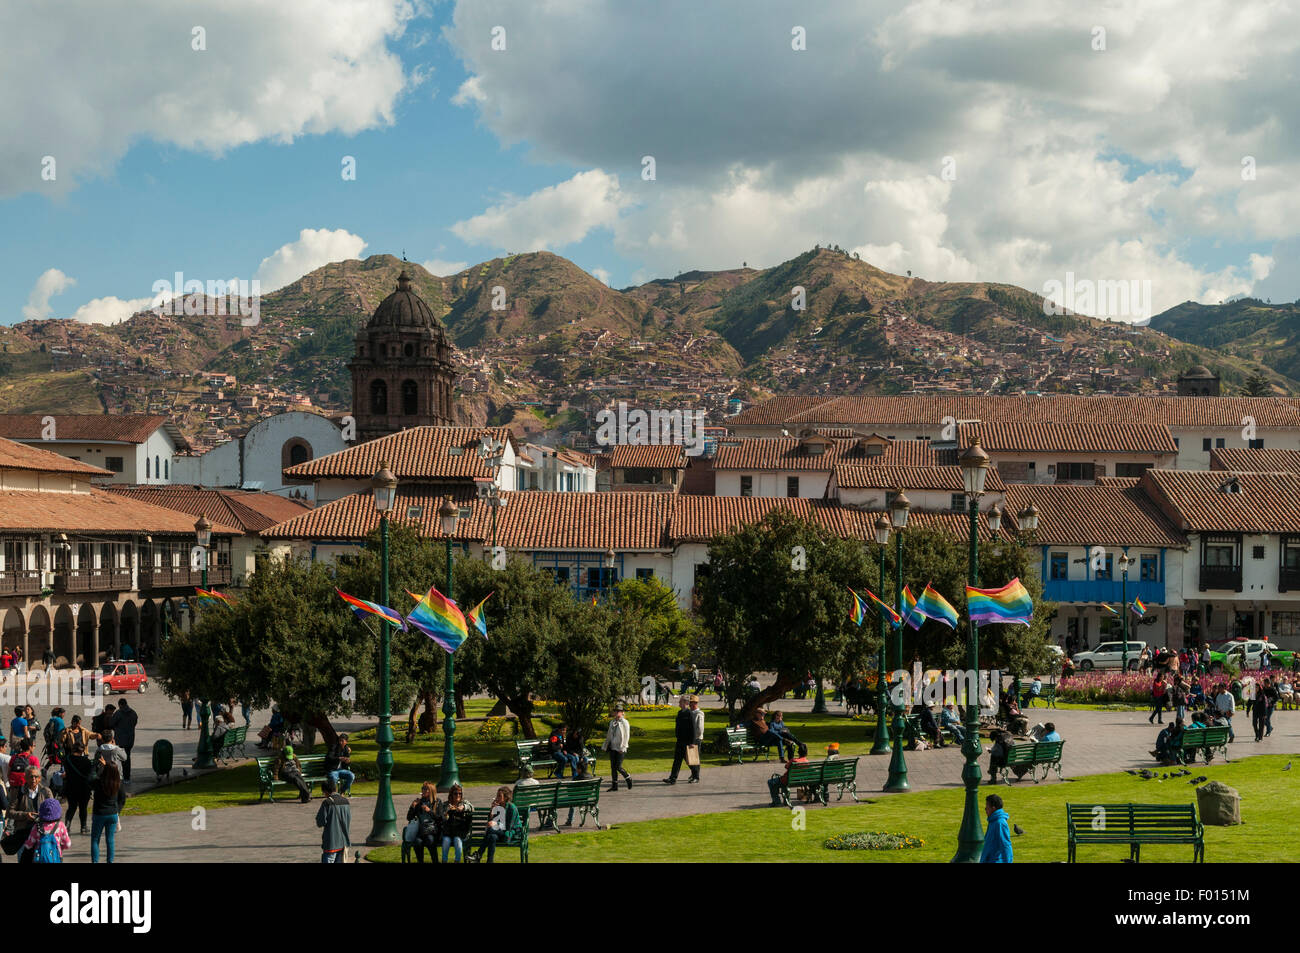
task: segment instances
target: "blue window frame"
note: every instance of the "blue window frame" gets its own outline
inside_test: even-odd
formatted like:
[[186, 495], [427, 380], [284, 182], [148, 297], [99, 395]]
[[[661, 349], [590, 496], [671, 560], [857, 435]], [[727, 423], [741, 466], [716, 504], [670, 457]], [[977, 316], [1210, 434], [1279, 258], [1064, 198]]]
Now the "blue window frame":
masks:
[[1063, 580], [1068, 579], [1068, 553], [1053, 552], [1050, 556], [1050, 579], [1055, 580]]
[[1159, 575], [1159, 567], [1158, 558], [1155, 554], [1140, 555], [1140, 579], [1144, 581], [1158, 581]]

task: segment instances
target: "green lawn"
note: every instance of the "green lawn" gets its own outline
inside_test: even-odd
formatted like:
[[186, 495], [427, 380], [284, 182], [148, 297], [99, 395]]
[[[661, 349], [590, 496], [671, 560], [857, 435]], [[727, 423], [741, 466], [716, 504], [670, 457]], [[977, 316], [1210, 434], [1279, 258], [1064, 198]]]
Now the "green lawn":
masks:
[[[209, 809], [257, 803], [256, 766], [246, 763], [130, 798], [124, 813], [138, 815], [190, 810], [197, 805]], [[790, 713], [785, 720], [792, 733], [809, 747], [811, 757], [823, 755], [829, 742], [839, 742], [842, 755], [866, 754], [871, 747], [874, 718], [850, 719], [841, 712], [824, 715]], [[673, 753], [675, 710], [628, 712], [633, 733], [625, 768], [634, 774], [670, 771]], [[456, 747], [462, 782], [468, 785], [514, 783], [514, 741], [480, 742], [474, 736], [478, 723], [457, 726]], [[415, 795], [425, 780], [437, 780], [443, 752], [443, 733], [420, 737], [411, 745], [405, 744], [405, 718], [395, 725], [393, 793]], [[354, 763], [375, 775], [377, 750], [372, 731], [356, 733], [351, 739]], [[705, 732], [706, 744], [727, 724], [725, 708], [706, 709]], [[489, 700], [470, 700], [465, 707], [469, 717], [484, 716], [493, 704]], [[352, 790], [357, 796], [375, 795], [378, 782], [358, 779]], [[726, 758], [706, 750], [701, 759], [704, 767], [726, 765]], [[607, 759], [599, 757], [598, 772], [606, 769]], [[554, 717], [554, 710], [542, 709], [542, 716]], [[535, 727], [539, 733], [545, 726], [535, 717]], [[604, 735], [590, 745], [598, 749]], [[249, 744], [249, 754], [262, 754]], [[290, 796], [281, 789], [276, 798]]]
[[[963, 806], [963, 791], [956, 789], [888, 796], [876, 795], [864, 803], [847, 807], [809, 807], [804, 815], [806, 830], [796, 830], [790, 810], [756, 807], [766, 801], [766, 791], [755, 791], [755, 809], [626, 824], [604, 831], [565, 830], [564, 834], [534, 836], [529, 843], [531, 862], [676, 862], [701, 859], [735, 862], [947, 862], [953, 853]], [[1241, 792], [1243, 826], [1205, 828], [1207, 862], [1294, 862], [1293, 806], [1300, 786], [1300, 772], [1282, 771], [1290, 756], [1257, 756], [1228, 764], [1196, 765], [1192, 775], [1223, 781]], [[1027, 832], [1012, 839], [1017, 862], [1062, 862], [1066, 859], [1065, 803], [1195, 803], [1194, 787], [1186, 779], [1148, 782], [1120, 772], [1060, 783], [984, 786], [980, 796], [993, 789], [1003, 797], [1012, 820]], [[918, 849], [883, 852], [826, 850], [822, 845], [828, 836], [864, 830], [901, 831], [921, 837], [925, 845]], [[1191, 862], [1191, 846], [1143, 847], [1143, 861]], [[1079, 849], [1080, 862], [1120, 862], [1129, 856], [1125, 847], [1087, 847]], [[379, 862], [397, 862], [399, 847], [384, 847], [371, 852], [367, 858]], [[504, 862], [518, 862], [518, 850], [501, 849], [497, 857]]]

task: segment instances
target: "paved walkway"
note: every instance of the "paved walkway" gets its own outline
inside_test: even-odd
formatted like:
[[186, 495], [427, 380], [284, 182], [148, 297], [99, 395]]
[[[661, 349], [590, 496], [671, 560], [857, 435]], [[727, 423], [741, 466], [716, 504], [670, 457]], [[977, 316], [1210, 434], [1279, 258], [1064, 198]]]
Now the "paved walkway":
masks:
[[[210, 811], [201, 820], [206, 829], [192, 829], [200, 821], [185, 813], [124, 818], [118, 862], [314, 862], [319, 860], [319, 834], [313, 823], [319, 800], [307, 805], [280, 800], [276, 802]], [[672, 788], [661, 783], [662, 774], [635, 776], [633, 787], [601, 795], [601, 821], [613, 825], [656, 818], [766, 807], [768, 800], [766, 782], [778, 764], [773, 762], [704, 768], [700, 784], [690, 785], [681, 780]], [[1049, 711], [1039, 708], [1031, 711], [1031, 720], [1053, 720], [1065, 739], [1064, 762], [1066, 776], [1092, 775], [1153, 765], [1145, 752], [1153, 746], [1157, 728], [1147, 724], [1145, 712]], [[960, 787], [961, 755], [956, 747], [908, 753], [909, 781], [913, 791]], [[1300, 712], [1276, 712], [1274, 736], [1256, 744], [1244, 722], [1230, 753], [1233, 759], [1258, 754], [1300, 753]], [[858, 767], [859, 796], [886, 797], [908, 796], [878, 794], [888, 773], [888, 756], [863, 757]], [[374, 798], [353, 799], [353, 838], [364, 842], [374, 808]], [[88, 839], [74, 834], [66, 862], [88, 861]], [[490, 804], [496, 785], [468, 788], [467, 799], [480, 806]], [[788, 701], [781, 703], [797, 732], [798, 713], [810, 704]], [[397, 805], [399, 821], [403, 820], [408, 796], [400, 796]], [[987, 764], [987, 754], [981, 758], [982, 770]]]

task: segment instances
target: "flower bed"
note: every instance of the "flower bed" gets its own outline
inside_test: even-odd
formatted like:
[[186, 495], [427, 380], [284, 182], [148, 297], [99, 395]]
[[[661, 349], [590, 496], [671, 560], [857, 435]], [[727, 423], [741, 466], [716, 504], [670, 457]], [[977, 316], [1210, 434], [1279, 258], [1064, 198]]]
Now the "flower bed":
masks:
[[1068, 676], [1057, 683], [1056, 700], [1072, 703], [1096, 704], [1107, 703], [1124, 703], [1138, 705], [1150, 704], [1153, 676], [1149, 674], [1092, 671]]
[[920, 848], [925, 844], [921, 838], [901, 832], [862, 831], [858, 832], [836, 835], [826, 840], [823, 845], [826, 849], [837, 850], [895, 850]]

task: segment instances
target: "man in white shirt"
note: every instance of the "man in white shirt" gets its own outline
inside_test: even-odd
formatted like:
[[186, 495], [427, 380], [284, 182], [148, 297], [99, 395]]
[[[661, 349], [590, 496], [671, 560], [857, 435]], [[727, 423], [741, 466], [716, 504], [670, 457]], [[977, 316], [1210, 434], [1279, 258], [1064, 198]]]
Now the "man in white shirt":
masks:
[[622, 704], [614, 707], [613, 716], [608, 728], [606, 738], [602, 747], [609, 753], [611, 767], [612, 785], [608, 790], [612, 792], [618, 790], [618, 780], [621, 773], [629, 790], [633, 785], [629, 774], [622, 766], [628, 747], [630, 736], [630, 726], [625, 717]]
[[1235, 734], [1232, 727], [1232, 718], [1235, 711], [1235, 699], [1226, 686], [1220, 686], [1220, 692], [1215, 699], [1215, 706], [1221, 716], [1225, 718], [1229, 732], [1229, 744], [1235, 740]]

